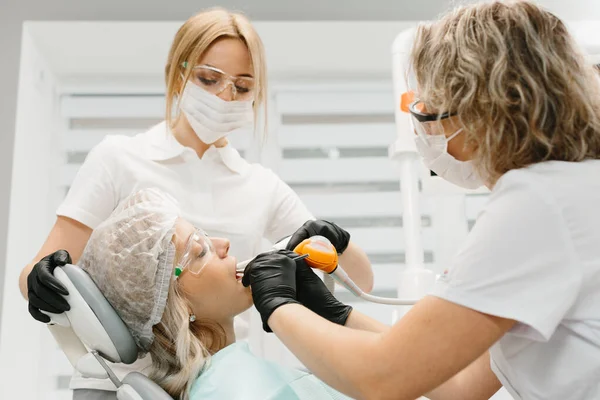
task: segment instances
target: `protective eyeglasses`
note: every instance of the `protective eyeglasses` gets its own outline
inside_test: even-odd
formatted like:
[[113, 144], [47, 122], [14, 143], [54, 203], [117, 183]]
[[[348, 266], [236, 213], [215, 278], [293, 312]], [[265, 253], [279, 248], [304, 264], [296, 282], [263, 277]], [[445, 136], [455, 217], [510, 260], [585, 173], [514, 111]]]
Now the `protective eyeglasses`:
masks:
[[406, 112], [409, 112], [411, 116], [411, 121], [415, 130], [415, 133], [426, 140], [428, 136], [445, 135], [441, 120], [446, 119], [457, 114], [448, 112], [440, 113], [431, 112], [423, 101], [415, 98], [414, 92], [410, 91], [403, 94], [401, 100], [401, 109]]
[[[190, 78], [195, 84], [213, 94], [218, 95], [227, 89], [228, 86], [231, 86], [234, 100], [244, 101], [253, 99], [255, 88], [255, 81], [253, 77], [239, 76], [231, 76], [219, 69], [208, 65], [200, 65], [192, 67]], [[188, 63], [184, 62], [182, 65], [184, 69], [188, 67]]]
[[187, 240], [184, 252], [179, 262], [175, 268], [174, 273], [175, 278], [179, 277], [186, 268], [190, 273], [197, 275], [203, 270], [215, 253], [211, 241], [206, 233], [200, 229], [196, 229]]

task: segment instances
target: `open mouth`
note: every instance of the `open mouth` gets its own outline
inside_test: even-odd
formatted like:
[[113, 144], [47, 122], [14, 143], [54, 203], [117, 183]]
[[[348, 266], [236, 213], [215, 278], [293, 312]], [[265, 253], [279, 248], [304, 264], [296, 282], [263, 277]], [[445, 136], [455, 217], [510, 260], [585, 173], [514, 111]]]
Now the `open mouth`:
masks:
[[250, 259], [245, 261], [237, 263], [236, 266], [235, 270], [236, 272], [236, 278], [239, 282], [243, 277], [246, 266], [250, 263], [249, 262], [252, 260]]
[[241, 281], [243, 277], [243, 270], [240, 270], [237, 266], [237, 259], [235, 259], [234, 262], [234, 274], [237, 281], [241, 282]]

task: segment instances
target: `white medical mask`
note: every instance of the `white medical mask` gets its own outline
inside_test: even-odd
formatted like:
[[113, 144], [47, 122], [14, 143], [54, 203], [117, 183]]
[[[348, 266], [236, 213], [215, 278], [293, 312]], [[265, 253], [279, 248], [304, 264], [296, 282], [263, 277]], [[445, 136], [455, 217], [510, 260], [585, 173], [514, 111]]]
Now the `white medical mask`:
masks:
[[472, 161], [459, 161], [447, 152], [448, 142], [462, 132], [462, 128], [447, 138], [443, 135], [433, 135], [429, 136], [425, 139], [417, 135], [415, 139], [417, 150], [423, 159], [425, 166], [442, 178], [449, 182], [466, 189], [476, 189], [484, 185], [483, 181], [476, 171]]
[[249, 126], [253, 121], [253, 116], [252, 100], [244, 101], [225, 101], [216, 95], [212, 94], [201, 88], [192, 82], [188, 81], [181, 96], [179, 103], [180, 108], [187, 118], [192, 128], [200, 139], [207, 144], [212, 144], [237, 129]]

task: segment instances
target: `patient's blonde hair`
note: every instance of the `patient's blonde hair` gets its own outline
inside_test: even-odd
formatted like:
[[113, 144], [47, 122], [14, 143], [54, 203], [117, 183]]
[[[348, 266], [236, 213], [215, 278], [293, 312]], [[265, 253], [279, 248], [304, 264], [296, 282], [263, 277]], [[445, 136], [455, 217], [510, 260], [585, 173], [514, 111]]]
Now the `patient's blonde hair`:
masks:
[[161, 322], [153, 327], [155, 339], [151, 346], [149, 351], [152, 357], [152, 370], [148, 377], [158, 384], [175, 399], [188, 400], [192, 385], [210, 359], [210, 356], [225, 346], [225, 333], [221, 326], [212, 321], [204, 320], [198, 320], [190, 323], [190, 305], [175, 280], [170, 286], [165, 310]]
[[[255, 84], [254, 113], [257, 121], [259, 119], [258, 110], [263, 109], [264, 126], [266, 126], [266, 95], [267, 89], [265, 56], [263, 43], [249, 20], [242, 14], [230, 12], [222, 8], [214, 8], [199, 13], [188, 19], [180, 28], [176, 34], [170, 49], [165, 69], [166, 91], [166, 121], [171, 128], [175, 122], [173, 116], [173, 107], [183, 88], [189, 79], [192, 69], [201, 58], [205, 51], [217, 40], [223, 38], [235, 38], [241, 40], [247, 47], [252, 61]], [[187, 61], [187, 68], [181, 67]]]
[[456, 113], [465, 132], [465, 145], [474, 151], [473, 157], [481, 172], [492, 184], [507, 171], [549, 160], [576, 161], [600, 158], [600, 87], [597, 70], [587, 62], [563, 23], [554, 15], [527, 1], [496, 2], [460, 7], [433, 24], [422, 24], [418, 28], [411, 58], [418, 85], [418, 95], [431, 109]]

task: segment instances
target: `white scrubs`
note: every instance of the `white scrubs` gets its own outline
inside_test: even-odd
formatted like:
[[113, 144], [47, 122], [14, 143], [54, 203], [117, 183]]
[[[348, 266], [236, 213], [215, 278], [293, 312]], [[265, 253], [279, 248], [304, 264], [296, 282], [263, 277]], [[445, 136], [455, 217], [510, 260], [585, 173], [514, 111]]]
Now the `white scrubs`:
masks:
[[551, 161], [508, 172], [498, 181], [466, 242], [453, 263], [436, 284], [434, 295], [484, 313], [516, 320], [516, 326], [490, 349], [491, 367], [501, 382], [515, 399], [573, 400], [578, 399], [600, 399], [600, 160], [590, 160], [576, 163]]
[[[263, 250], [263, 237], [273, 242], [291, 234], [306, 221], [313, 218], [294, 191], [273, 172], [257, 164], [248, 164], [231, 145], [220, 148], [210, 147], [200, 160], [194, 151], [179, 144], [174, 138], [163, 121], [146, 132], [133, 137], [119, 136], [108, 136], [90, 152], [85, 162], [81, 167], [64, 201], [57, 210], [57, 215], [72, 218], [93, 229], [106, 219], [118, 204], [133, 191], [147, 187], [157, 187], [177, 198], [182, 211], [182, 217], [204, 230], [211, 236], [228, 238], [231, 242], [230, 254], [241, 260], [248, 259]], [[114, 386], [108, 381], [84, 379], [80, 375], [72, 378], [70, 389], [83, 388], [114, 390]], [[116, 374], [121, 377], [131, 370], [140, 370], [149, 365], [149, 356], [131, 366], [115, 366]]]

